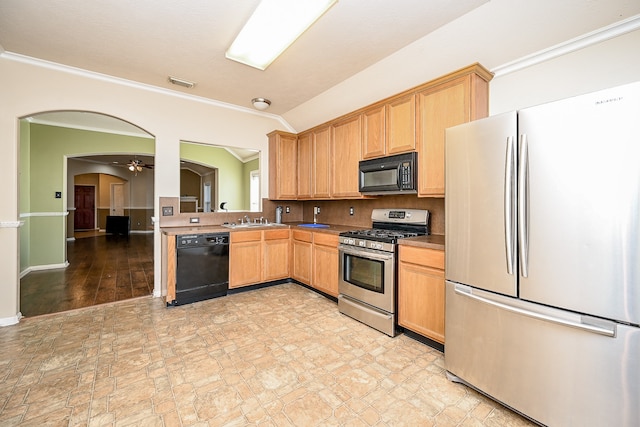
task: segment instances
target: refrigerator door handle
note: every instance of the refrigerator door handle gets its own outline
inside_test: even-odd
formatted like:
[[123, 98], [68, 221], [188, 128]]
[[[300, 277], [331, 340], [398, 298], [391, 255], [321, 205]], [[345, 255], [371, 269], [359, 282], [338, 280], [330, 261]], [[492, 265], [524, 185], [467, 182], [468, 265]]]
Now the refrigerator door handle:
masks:
[[515, 223], [515, 211], [516, 207], [515, 203], [516, 199], [514, 196], [514, 169], [515, 163], [514, 136], [507, 137], [505, 168], [504, 206], [505, 242], [507, 268], [507, 273], [510, 275], [514, 274], [514, 256], [515, 252], [514, 247]]
[[[573, 321], [556, 317], [549, 315], [532, 311], [495, 301], [472, 293], [472, 289], [468, 286], [455, 284], [455, 293], [457, 294], [497, 308], [517, 314], [552, 323], [558, 324], [564, 326], [576, 328], [584, 331], [598, 334], [610, 337], [616, 337], [616, 328], [615, 323], [611, 322], [599, 321], [598, 324], [591, 324]], [[584, 320], [587, 320], [586, 315]]]
[[526, 134], [520, 135], [519, 159], [518, 168], [519, 168], [518, 181], [518, 228], [520, 264], [522, 277], [528, 277], [528, 240], [529, 236], [528, 213], [528, 209], [529, 197], [528, 192], [529, 188], [528, 177], [528, 167], [529, 163], [528, 152], [528, 143]]

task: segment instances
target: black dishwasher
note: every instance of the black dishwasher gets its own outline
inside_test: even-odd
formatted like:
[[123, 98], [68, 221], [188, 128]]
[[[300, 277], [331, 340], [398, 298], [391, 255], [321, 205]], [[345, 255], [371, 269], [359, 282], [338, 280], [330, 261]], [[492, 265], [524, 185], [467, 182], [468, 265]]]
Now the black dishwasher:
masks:
[[180, 305], [222, 296], [227, 294], [229, 283], [229, 232], [217, 233], [182, 235], [176, 236], [177, 263], [176, 268], [176, 299], [170, 305]]

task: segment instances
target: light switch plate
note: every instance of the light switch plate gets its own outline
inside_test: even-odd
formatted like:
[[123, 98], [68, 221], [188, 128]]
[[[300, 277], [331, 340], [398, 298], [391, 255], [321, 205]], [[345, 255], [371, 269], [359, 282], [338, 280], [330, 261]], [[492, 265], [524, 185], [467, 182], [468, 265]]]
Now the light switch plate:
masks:
[[190, 223], [198, 223], [200, 222], [198, 217], [191, 217], [190, 219]]

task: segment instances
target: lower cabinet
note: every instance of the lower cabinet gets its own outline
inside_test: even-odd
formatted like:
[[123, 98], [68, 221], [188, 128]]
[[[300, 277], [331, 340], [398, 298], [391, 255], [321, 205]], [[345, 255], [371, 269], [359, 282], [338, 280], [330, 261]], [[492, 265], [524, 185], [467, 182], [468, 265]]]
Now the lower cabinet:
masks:
[[332, 296], [338, 297], [338, 264], [339, 258], [337, 246], [338, 246], [338, 236], [333, 234], [294, 230], [292, 236], [292, 278]]
[[230, 269], [229, 288], [235, 288], [270, 281], [289, 278], [289, 259], [290, 229], [280, 229], [278, 230], [263, 230], [235, 231], [230, 234]]
[[399, 245], [398, 292], [398, 323], [405, 328], [438, 342], [444, 344], [445, 340], [444, 322], [445, 318], [445, 287], [444, 264], [444, 251], [433, 249], [416, 247], [404, 245]]
[[312, 270], [312, 259], [313, 233], [309, 231], [297, 230], [292, 230], [292, 266], [291, 277], [300, 282], [307, 284], [311, 284]]
[[257, 230], [235, 231], [230, 234], [230, 288], [235, 288], [292, 277], [297, 281], [313, 287], [331, 296], [338, 296], [339, 257], [338, 252], [338, 235], [293, 229], [274, 229], [272, 230]]
[[338, 243], [338, 236], [324, 233], [314, 233], [313, 252], [313, 278], [311, 286], [327, 294], [337, 297], [338, 293], [339, 264]]

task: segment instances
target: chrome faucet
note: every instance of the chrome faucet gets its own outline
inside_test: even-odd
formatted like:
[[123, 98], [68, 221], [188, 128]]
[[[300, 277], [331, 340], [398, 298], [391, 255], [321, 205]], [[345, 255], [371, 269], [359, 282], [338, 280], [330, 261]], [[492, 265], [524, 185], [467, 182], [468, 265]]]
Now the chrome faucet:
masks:
[[249, 215], [245, 215], [243, 218], [243, 223], [249, 223], [251, 222], [249, 217], [247, 216]]

